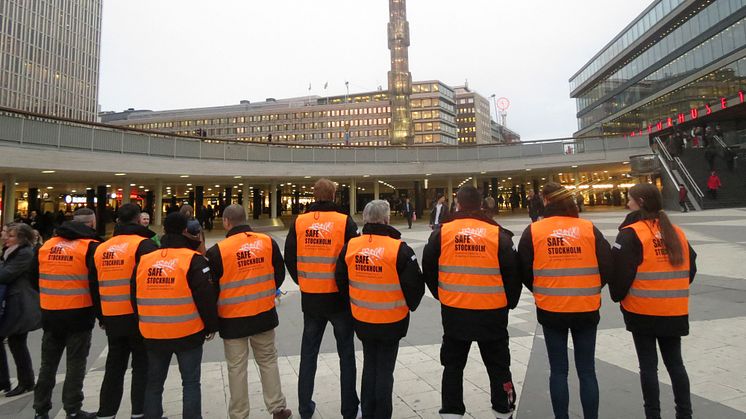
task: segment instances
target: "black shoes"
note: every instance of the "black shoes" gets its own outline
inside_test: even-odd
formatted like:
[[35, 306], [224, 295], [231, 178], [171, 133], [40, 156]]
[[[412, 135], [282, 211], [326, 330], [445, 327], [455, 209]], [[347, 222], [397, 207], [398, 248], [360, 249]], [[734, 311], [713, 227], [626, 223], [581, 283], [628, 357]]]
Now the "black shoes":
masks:
[[13, 397], [29, 392], [33, 391], [34, 387], [33, 385], [29, 387], [25, 386], [18, 385], [13, 389], [5, 392], [5, 397]]
[[36, 413], [34, 417], [36, 419], [49, 419], [49, 415], [45, 413], [46, 414], [40, 414]]
[[77, 413], [71, 414], [68, 413], [66, 416], [66, 419], [96, 419], [97, 415], [96, 413], [83, 411], [84, 410], [79, 410]]

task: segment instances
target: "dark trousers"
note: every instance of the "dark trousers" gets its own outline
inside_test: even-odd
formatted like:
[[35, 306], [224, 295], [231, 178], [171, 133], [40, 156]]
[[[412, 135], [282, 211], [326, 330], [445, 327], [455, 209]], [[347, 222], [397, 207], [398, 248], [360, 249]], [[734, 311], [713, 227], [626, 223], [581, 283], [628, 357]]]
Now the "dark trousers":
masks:
[[117, 413], [120, 406], [124, 388], [124, 378], [128, 367], [130, 355], [132, 355], [132, 378], [130, 396], [133, 416], [144, 414], [144, 405], [145, 389], [147, 381], [147, 353], [141, 336], [108, 337], [108, 351], [104, 376], [100, 391], [100, 403], [98, 413], [98, 418], [113, 418]]
[[[483, 361], [489, 377], [492, 409], [501, 414], [509, 414], [515, 406], [516, 395], [510, 370], [510, 355], [507, 336], [502, 339], [491, 341], [477, 341]], [[444, 367], [442, 379], [442, 407], [439, 413], [463, 415], [466, 410], [463, 400], [463, 375], [472, 341], [463, 341], [444, 336], [440, 354], [441, 363]]]
[[[34, 387], [35, 379], [31, 357], [26, 343], [27, 339], [28, 333], [15, 334], [7, 338], [9, 348], [15, 362], [18, 380], [18, 386], [30, 389]], [[10, 388], [10, 377], [6, 352], [5, 347], [2, 343], [3, 338], [0, 338], [0, 388]]]
[[569, 331], [572, 335], [575, 362], [580, 386], [580, 397], [585, 419], [598, 419], [599, 395], [598, 383], [595, 372], [595, 361], [596, 325], [591, 327], [567, 329], [559, 329], [543, 326], [543, 330], [550, 364], [550, 393], [554, 415], [556, 419], [569, 419], [568, 358], [567, 340]]
[[148, 365], [147, 380], [144, 404], [145, 419], [161, 419], [163, 415], [162, 400], [165, 381], [167, 377], [170, 363], [172, 356], [176, 355], [182, 382], [183, 391], [182, 400], [182, 418], [187, 419], [201, 419], [201, 364], [203, 348], [200, 344], [198, 348], [178, 352], [154, 350], [147, 350]]
[[346, 419], [356, 417], [359, 405], [359, 401], [356, 390], [356, 367], [354, 349], [354, 337], [352, 316], [350, 312], [341, 312], [323, 316], [312, 315], [304, 313], [304, 327], [301, 345], [301, 356], [298, 381], [299, 414], [303, 419], [311, 417], [315, 410], [315, 403], [312, 398], [317, 367], [317, 360], [321, 343], [327, 322], [332, 323], [340, 365], [341, 416]]
[[362, 340], [363, 350], [363, 365], [361, 395], [362, 419], [388, 419], [392, 417], [392, 395], [394, 379], [394, 372], [399, 346], [399, 340]]
[[33, 407], [38, 414], [45, 414], [52, 408], [51, 399], [55, 384], [57, 371], [63, 352], [66, 352], [66, 371], [62, 394], [63, 409], [69, 414], [77, 413], [81, 408], [84, 397], [82, 389], [86, 370], [86, 364], [91, 342], [91, 330], [67, 334], [56, 335], [49, 331], [45, 330], [42, 337], [41, 356], [41, 365], [39, 375], [35, 389]]
[[405, 216], [408, 224], [408, 228], [410, 228], [411, 230], [413, 220], [412, 219], [412, 214], [410, 213]]
[[665, 365], [671, 379], [676, 407], [676, 419], [690, 419], [693, 415], [691, 400], [689, 379], [683, 361], [681, 353], [681, 337], [661, 337], [633, 334], [633, 338], [639, 362], [641, 384], [646, 418], [657, 419], [661, 417], [659, 392], [658, 369], [658, 360], [656, 346], [656, 340]]

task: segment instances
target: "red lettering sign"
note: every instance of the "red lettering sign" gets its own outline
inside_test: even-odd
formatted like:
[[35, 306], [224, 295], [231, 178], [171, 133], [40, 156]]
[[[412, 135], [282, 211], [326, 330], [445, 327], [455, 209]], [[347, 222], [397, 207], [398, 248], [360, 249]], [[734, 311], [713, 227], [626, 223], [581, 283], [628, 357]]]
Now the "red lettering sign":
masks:
[[673, 119], [669, 117], [668, 119], [667, 117], [667, 127], [672, 127], [673, 125], [672, 120]]
[[740, 103], [744, 103], [744, 92], [742, 91], [740, 91], [738, 92]]
[[698, 117], [698, 109], [696, 108], [692, 108], [690, 111], [691, 119], [697, 119]]
[[678, 123], [684, 123], [686, 120], [685, 114], [681, 113], [679, 113], [677, 119], [678, 117]]
[[649, 134], [652, 133], [652, 125], [648, 125], [648, 132]]
[[630, 136], [632, 137], [636, 136], [636, 134], [633, 130], [633, 132], [631, 132]]
[[659, 121], [657, 124], [657, 130], [659, 131], [663, 129], [663, 125], [662, 121]]
[[709, 104], [706, 104], [705, 107], [706, 111], [706, 115], [710, 115], [712, 112], [712, 110]]
[[721, 109], [726, 109], [727, 107], [727, 99], [725, 97], [721, 97], [720, 99]]

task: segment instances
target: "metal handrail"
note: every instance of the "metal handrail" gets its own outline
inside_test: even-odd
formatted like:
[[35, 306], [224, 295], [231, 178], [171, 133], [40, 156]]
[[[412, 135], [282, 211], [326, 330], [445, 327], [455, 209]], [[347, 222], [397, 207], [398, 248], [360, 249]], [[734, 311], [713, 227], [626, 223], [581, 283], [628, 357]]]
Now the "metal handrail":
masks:
[[655, 137], [655, 141], [658, 145], [659, 150], [663, 153], [667, 160], [667, 161], [671, 161], [673, 160], [671, 155], [667, 147], [662, 141], [659, 137]]
[[674, 159], [678, 166], [680, 172], [691, 185], [693, 190], [699, 198], [700, 202], [704, 195], [703, 193], [691, 175], [689, 171], [685, 166], [679, 157], [675, 157]]

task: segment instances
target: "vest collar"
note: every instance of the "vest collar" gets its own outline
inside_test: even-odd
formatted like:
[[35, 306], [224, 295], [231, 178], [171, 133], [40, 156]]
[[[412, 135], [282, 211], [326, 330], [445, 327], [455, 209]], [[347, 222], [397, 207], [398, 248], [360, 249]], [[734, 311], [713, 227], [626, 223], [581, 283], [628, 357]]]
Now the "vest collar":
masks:
[[247, 224], [243, 225], [236, 226], [231, 229], [231, 230], [227, 232], [226, 237], [230, 237], [237, 234], [249, 232], [253, 232], [252, 228]]
[[399, 240], [401, 237], [401, 233], [395, 228], [389, 225], [382, 224], [376, 223], [366, 223], [363, 227], [362, 234], [368, 234], [386, 236]]

